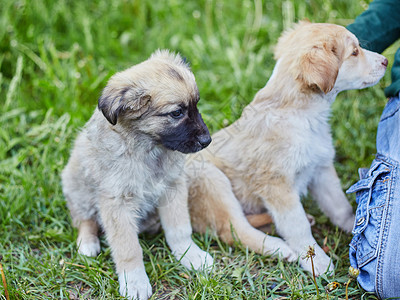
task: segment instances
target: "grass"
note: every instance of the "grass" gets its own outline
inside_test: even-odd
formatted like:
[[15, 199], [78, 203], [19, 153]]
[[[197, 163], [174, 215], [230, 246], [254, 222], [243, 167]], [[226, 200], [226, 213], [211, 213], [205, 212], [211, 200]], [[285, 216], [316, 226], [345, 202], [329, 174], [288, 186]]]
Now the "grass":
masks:
[[[294, 21], [307, 18], [315, 22], [329, 22], [346, 25], [367, 7], [369, 1], [325, 0], [294, 1], [204, 0], [137, 1], [115, 0], [74, 1], [62, 0], [0, 0], [0, 253], [10, 299], [119, 299], [117, 279], [109, 248], [103, 238], [101, 255], [94, 259], [78, 255], [75, 246], [76, 230], [72, 228], [61, 189], [59, 175], [68, 158], [73, 140], [80, 128], [91, 115], [101, 91], [112, 74], [145, 59], [157, 48], [168, 48], [182, 53], [191, 63], [201, 93], [200, 110], [212, 133], [238, 118], [242, 109], [266, 82], [273, 69], [273, 47], [282, 31]], [[165, 243], [164, 235], [143, 235], [141, 241], [144, 250], [146, 270], [153, 286], [154, 299], [316, 299], [317, 292], [312, 278], [297, 265], [250, 252], [239, 243], [234, 247], [229, 247], [213, 236], [194, 234], [195, 241], [215, 257], [216, 265], [210, 274], [190, 272], [176, 262]], [[344, 190], [357, 180], [357, 168], [369, 166], [375, 152], [375, 133], [380, 114], [386, 101], [382, 90], [390, 81], [389, 72], [378, 86], [364, 90], [341, 93], [333, 106], [332, 120], [334, 142], [337, 150], [336, 165]], [[322, 299], [344, 299], [347, 279], [349, 236], [336, 229], [313, 205], [309, 199], [304, 199], [307, 211], [316, 216], [317, 224], [312, 228], [319, 243], [327, 245], [336, 267], [336, 274], [319, 276], [316, 281]], [[353, 281], [349, 287], [349, 299], [376, 299], [367, 294]], [[340, 283], [339, 288], [327, 295], [324, 287], [333, 280]], [[0, 284], [0, 299], [5, 299], [5, 289]], [[394, 52], [390, 49], [385, 53], [391, 62]], [[354, 198], [348, 197], [355, 208]]]

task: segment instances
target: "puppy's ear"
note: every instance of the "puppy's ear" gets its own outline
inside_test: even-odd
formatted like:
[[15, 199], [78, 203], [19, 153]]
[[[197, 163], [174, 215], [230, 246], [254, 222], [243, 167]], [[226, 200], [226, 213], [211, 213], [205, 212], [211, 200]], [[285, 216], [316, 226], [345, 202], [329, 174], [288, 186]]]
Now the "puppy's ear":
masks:
[[299, 67], [300, 67], [297, 79], [303, 83], [306, 87], [313, 88], [317, 87], [326, 94], [333, 89], [339, 71], [340, 63], [338, 56], [337, 56], [335, 47], [326, 45], [315, 46], [309, 51], [301, 57]]
[[151, 96], [147, 94], [145, 90], [137, 88], [132, 86], [116, 89], [107, 86], [103, 91], [101, 96], [98, 102], [98, 107], [102, 112], [106, 119], [113, 125], [115, 125], [120, 114], [124, 112], [129, 110], [130, 115], [134, 118], [139, 118], [142, 114], [146, 112], [149, 107]]

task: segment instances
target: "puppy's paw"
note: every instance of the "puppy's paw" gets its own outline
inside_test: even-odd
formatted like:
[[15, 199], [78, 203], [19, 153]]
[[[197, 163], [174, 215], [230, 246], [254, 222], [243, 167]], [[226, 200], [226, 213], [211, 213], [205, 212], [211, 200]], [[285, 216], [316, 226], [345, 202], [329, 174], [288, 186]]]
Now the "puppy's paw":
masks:
[[142, 300], [146, 300], [151, 297], [152, 293], [152, 289], [148, 278], [144, 268], [139, 268], [132, 270], [121, 273], [118, 277], [120, 286], [119, 291], [121, 295], [130, 298], [128, 299]]
[[345, 219], [338, 224], [340, 224], [339, 227], [346, 232], [349, 233], [352, 231], [354, 224], [355, 217], [353, 213], [352, 212], [348, 214], [346, 218], [343, 218]]
[[208, 270], [213, 266], [214, 261], [210, 254], [200, 249], [195, 243], [191, 242], [189, 247], [180, 249], [174, 252], [175, 257], [187, 268], [189, 269], [193, 268], [195, 270]]
[[[334, 268], [332, 261], [318, 245], [314, 246], [315, 255], [313, 258], [314, 267], [315, 275], [318, 276], [326, 272], [331, 272], [335, 269]], [[300, 262], [299, 260], [301, 267], [312, 274], [312, 270], [311, 259], [305, 257], [306, 253], [302, 253], [300, 257]]]
[[286, 242], [279, 238], [270, 236], [266, 236], [268, 237], [264, 240], [264, 247], [263, 251], [265, 255], [266, 254], [276, 256], [286, 260], [290, 262], [293, 262], [297, 260], [298, 256], [289, 246]]
[[78, 253], [86, 256], [93, 257], [97, 256], [100, 252], [100, 242], [97, 236], [92, 236], [90, 239], [86, 239], [78, 238], [77, 243], [78, 249]]
[[354, 225], [355, 216], [354, 216], [352, 207], [346, 202], [347, 205], [343, 205], [343, 207], [340, 207], [333, 212], [335, 212], [333, 216], [330, 216], [332, 223], [336, 225], [341, 229], [349, 234], [352, 230]]

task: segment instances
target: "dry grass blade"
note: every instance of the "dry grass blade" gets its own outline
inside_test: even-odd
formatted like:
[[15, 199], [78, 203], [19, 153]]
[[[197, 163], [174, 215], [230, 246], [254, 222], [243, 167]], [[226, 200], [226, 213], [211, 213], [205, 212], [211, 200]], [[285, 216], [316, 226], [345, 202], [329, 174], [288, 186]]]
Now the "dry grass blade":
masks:
[[62, 260], [59, 262], [62, 267], [64, 264], [85, 269], [88, 269], [101, 272], [105, 274], [108, 274], [108, 272], [104, 270], [97, 268], [84, 266], [84, 265], [68, 262], [67, 262], [63, 260]]

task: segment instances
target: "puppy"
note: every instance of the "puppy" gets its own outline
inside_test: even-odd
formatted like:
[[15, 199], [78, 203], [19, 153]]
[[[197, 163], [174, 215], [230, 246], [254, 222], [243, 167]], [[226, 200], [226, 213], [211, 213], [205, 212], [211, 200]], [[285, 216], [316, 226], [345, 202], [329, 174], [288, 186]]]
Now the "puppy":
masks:
[[62, 174], [63, 191], [71, 214], [73, 223], [79, 230], [77, 241], [79, 253], [89, 256], [96, 256], [100, 250], [99, 239], [97, 235], [99, 226], [104, 230], [112, 251], [120, 286], [120, 294], [139, 299], [146, 299], [152, 295], [152, 289], [144, 268], [142, 251], [137, 237], [149, 213], [157, 208], [167, 242], [176, 258], [186, 267], [197, 269], [211, 265], [213, 261], [210, 255], [198, 248], [191, 239], [191, 230], [187, 199], [186, 179], [183, 172], [184, 162], [184, 154], [198, 151], [207, 146], [212, 140], [196, 106], [199, 100], [199, 94], [194, 76], [181, 57], [164, 50], [155, 52], [149, 59], [111, 77], [98, 102], [98, 107], [77, 138], [69, 160]]
[[[357, 38], [343, 27], [330, 24], [315, 24], [302, 22], [284, 34], [279, 40], [275, 52], [277, 62], [272, 75], [265, 87], [261, 89], [236, 122], [213, 135], [213, 141], [208, 148], [190, 157], [187, 161], [185, 169], [190, 178], [189, 204], [193, 230], [203, 232], [209, 227], [225, 242], [233, 243], [232, 231], [244, 245], [257, 252], [265, 254], [275, 254], [292, 261], [300, 257], [301, 266], [311, 272], [311, 263], [302, 257], [309, 246], [315, 246], [314, 264], [317, 275], [333, 269], [329, 258], [317, 244], [312, 235], [310, 225], [299, 198], [309, 191], [320, 207], [333, 223], [347, 232], [351, 230], [354, 220], [352, 209], [341, 189], [340, 183], [333, 164], [334, 152], [329, 124], [330, 106], [339, 91], [364, 88], [376, 84], [386, 72], [387, 60], [383, 56], [360, 48]], [[267, 235], [251, 226], [246, 219], [245, 214], [261, 213], [267, 210], [272, 216], [278, 233], [283, 239]]]

